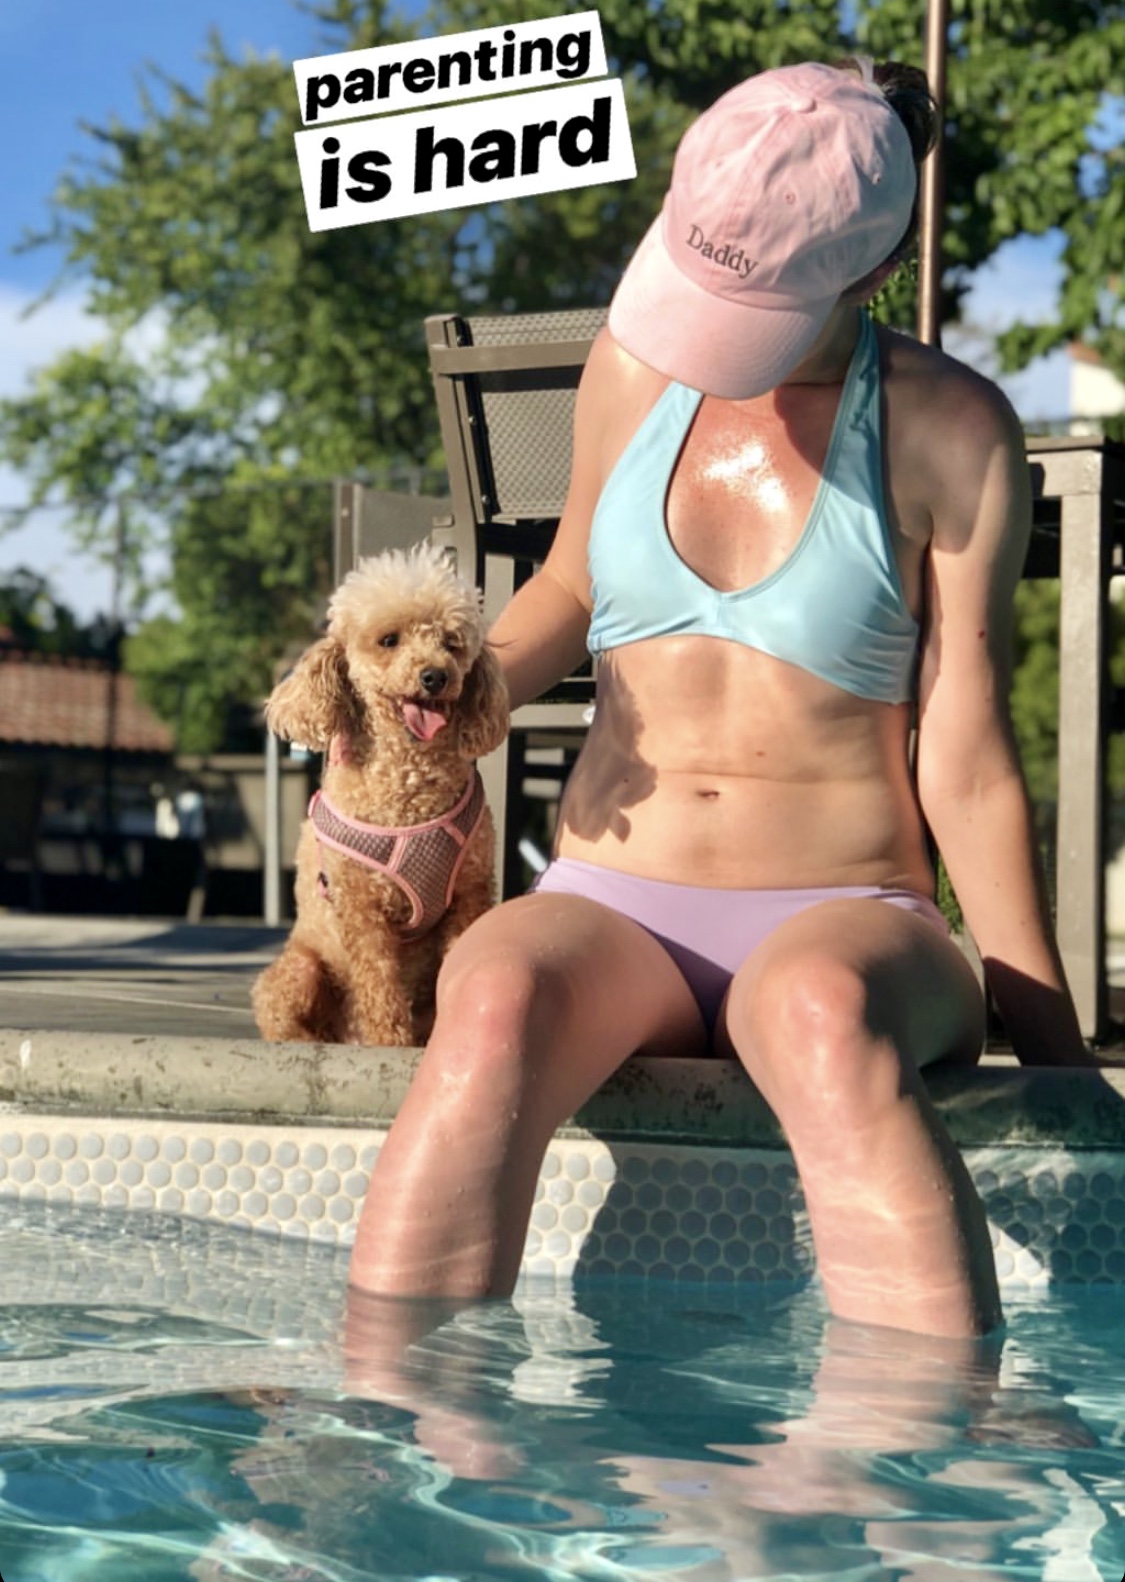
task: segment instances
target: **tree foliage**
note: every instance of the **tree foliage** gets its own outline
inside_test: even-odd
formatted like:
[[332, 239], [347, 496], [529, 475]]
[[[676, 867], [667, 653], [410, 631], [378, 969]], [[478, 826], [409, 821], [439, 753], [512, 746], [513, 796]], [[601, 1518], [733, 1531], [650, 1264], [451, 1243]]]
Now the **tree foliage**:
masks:
[[273, 483], [256, 470], [243, 490], [237, 474], [223, 491], [186, 499], [178, 515], [170, 591], [180, 614], [149, 619], [124, 645], [124, 660], [147, 702], [176, 729], [180, 750], [205, 753], [219, 743], [235, 749], [252, 746], [253, 721], [244, 705], [261, 697], [271, 684], [273, 661], [280, 652], [305, 647], [322, 615], [322, 591], [328, 587], [331, 572], [327, 524], [331, 519], [331, 491], [325, 484], [304, 489], [279, 476]]
[[[209, 43], [206, 86], [198, 93], [154, 70], [145, 83], [137, 116], [86, 131], [95, 156], [60, 180], [50, 232], [109, 329], [104, 345], [60, 357], [22, 397], [0, 403], [0, 453], [32, 479], [33, 497], [69, 500], [80, 541], [109, 552], [122, 523], [106, 500], [127, 494], [123, 548], [140, 597], [141, 545], [167, 540], [176, 612], [138, 631], [126, 654], [146, 693], [194, 747], [218, 745], [235, 701], [263, 693], [279, 650], [313, 627], [330, 576], [328, 491], [295, 488], [296, 481], [368, 472], [387, 482], [440, 461], [421, 327], [424, 315], [453, 308], [503, 312], [603, 302], [661, 198], [677, 139], [695, 110], [752, 71], [809, 57], [831, 59], [858, 49], [919, 61], [921, 0], [744, 0], [602, 0], [599, 10], [613, 70], [624, 77], [639, 174], [636, 181], [314, 234], [307, 229], [292, 138], [300, 123], [291, 69], [275, 58], [233, 58], [216, 33]], [[1004, 352], [1017, 359], [1081, 327], [1124, 372], [1113, 280], [1122, 273], [1121, 158], [1098, 127], [1106, 93], [1120, 92], [1125, 40], [1122, 5], [1094, 0], [953, 0], [947, 297], [952, 312], [973, 271], [1010, 237], [1061, 227], [1067, 238], [1067, 280], [1059, 324], [1011, 331]], [[327, 53], [558, 13], [557, 0], [436, 0], [414, 30], [382, 0], [325, 0], [313, 13], [321, 31], [308, 53]], [[888, 299], [887, 316], [909, 323], [913, 289], [906, 275]]]
[[[1058, 796], [1057, 740], [1059, 696], [1059, 636], [1060, 614], [1059, 584], [1056, 580], [1022, 581], [1016, 592], [1017, 625], [1015, 663], [1011, 701], [1024, 769], [1032, 799], [1046, 808], [1053, 808]], [[1107, 646], [1110, 651], [1110, 682], [1117, 689], [1125, 685], [1125, 611], [1119, 603], [1111, 602], [1108, 614]], [[1107, 782], [1112, 796], [1125, 795], [1125, 736], [1116, 733], [1109, 738], [1107, 754]]]
[[0, 642], [17, 650], [69, 658], [104, 658], [109, 654], [113, 634], [102, 618], [88, 624], [81, 622], [71, 609], [57, 597], [48, 579], [24, 566], [0, 574]]

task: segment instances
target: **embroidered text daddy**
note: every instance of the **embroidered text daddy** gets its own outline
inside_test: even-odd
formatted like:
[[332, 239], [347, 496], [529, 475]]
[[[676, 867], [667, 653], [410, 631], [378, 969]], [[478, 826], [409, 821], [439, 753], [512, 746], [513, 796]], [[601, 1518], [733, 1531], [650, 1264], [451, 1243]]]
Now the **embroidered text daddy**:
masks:
[[729, 243], [723, 243], [717, 247], [707, 238], [704, 232], [699, 226], [692, 223], [687, 241], [688, 246], [700, 252], [703, 257], [735, 272], [742, 279], [747, 279], [757, 266], [757, 261], [747, 257], [741, 246], [732, 250]]

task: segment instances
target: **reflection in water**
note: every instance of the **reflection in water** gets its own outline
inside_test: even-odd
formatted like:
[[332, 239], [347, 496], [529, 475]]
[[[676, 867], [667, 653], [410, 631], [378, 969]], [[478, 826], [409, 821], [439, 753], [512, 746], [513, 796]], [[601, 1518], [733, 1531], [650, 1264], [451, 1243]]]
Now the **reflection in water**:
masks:
[[69, 1228], [53, 1225], [50, 1259], [11, 1264], [26, 1301], [0, 1327], [0, 1564], [5, 1580], [152, 1582], [253, 1578], [265, 1582], [500, 1582], [549, 1578], [634, 1582], [649, 1575], [703, 1582], [806, 1578], [874, 1582], [1084, 1581], [1121, 1574], [1124, 1422], [1119, 1295], [1095, 1291], [1014, 1307], [1004, 1337], [965, 1346], [828, 1321], [815, 1290], [625, 1285], [571, 1289], [531, 1283], [512, 1300], [463, 1308], [343, 1296], [344, 1262], [278, 1248], [275, 1268], [257, 1238], [216, 1238], [205, 1278], [207, 1239], [198, 1228], [173, 1248], [162, 1231], [118, 1275], [183, 1267], [164, 1302], [108, 1297], [114, 1279], [98, 1255], [94, 1299], [85, 1303]]
[[[352, 1303], [348, 1332], [348, 1383], [372, 1413], [363, 1436], [384, 1476], [365, 1519], [348, 1539], [339, 1532], [339, 1510], [357, 1508], [354, 1467], [331, 1450], [332, 1436], [354, 1438], [359, 1401], [350, 1398], [350, 1427], [295, 1402], [262, 1431], [275, 1446], [266, 1489], [261, 1462], [240, 1469], [263, 1502], [296, 1509], [315, 1467], [323, 1521], [305, 1506], [303, 1528], [313, 1550], [355, 1565], [361, 1552], [379, 1554], [379, 1577], [634, 1578], [648, 1574], [724, 1582], [761, 1578], [965, 1579], [966, 1571], [985, 1582], [1021, 1574], [1080, 1582], [1100, 1576], [1092, 1557], [1112, 1506], [1094, 1492], [1112, 1463], [1053, 1375], [1031, 1363], [1017, 1337], [961, 1345], [826, 1320], [814, 1296], [746, 1298], [695, 1291], [572, 1292], [540, 1287], [447, 1317], [413, 1304]], [[378, 1395], [402, 1417], [378, 1418]]]

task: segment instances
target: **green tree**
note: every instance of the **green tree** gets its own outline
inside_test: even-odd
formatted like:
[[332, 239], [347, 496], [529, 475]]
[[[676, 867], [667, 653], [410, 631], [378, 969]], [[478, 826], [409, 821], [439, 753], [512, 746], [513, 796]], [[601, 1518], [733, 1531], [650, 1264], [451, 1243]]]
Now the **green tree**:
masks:
[[[1060, 602], [1058, 582], [1053, 579], [1021, 582], [1016, 595], [1017, 620], [1014, 671], [1011, 704], [1024, 767], [1032, 799], [1051, 814], [1058, 797], [1057, 738], [1058, 734]], [[1107, 642], [1110, 653], [1110, 684], [1117, 688], [1125, 686], [1125, 611], [1119, 603], [1110, 603]], [[1107, 789], [1114, 798], [1125, 796], [1125, 737], [1116, 732], [1109, 738], [1107, 756]]]
[[104, 619], [83, 625], [68, 606], [57, 598], [48, 579], [24, 566], [0, 575], [0, 638], [19, 650], [73, 658], [105, 657], [109, 651], [111, 633]]
[[[952, 0], [947, 101], [947, 204], [942, 246], [946, 263], [945, 316], [954, 316], [976, 268], [1013, 237], [1060, 232], [1065, 242], [1058, 314], [1048, 324], [1020, 323], [998, 338], [1002, 366], [1010, 370], [1071, 339], [1086, 339], [1125, 375], [1125, 337], [1121, 325], [1121, 279], [1125, 266], [1125, 165], [1120, 135], [1122, 101], [1125, 96], [1125, 5], [1111, 0]], [[913, 0], [882, 0], [862, 7], [861, 35], [872, 54], [914, 58], [922, 7]]]
[[[24, 396], [0, 403], [0, 454], [31, 478], [34, 502], [50, 494], [68, 501], [82, 542], [103, 547], [119, 535], [137, 585], [143, 544], [162, 537], [169, 545], [176, 613], [137, 633], [126, 654], [148, 694], [195, 747], [219, 742], [235, 701], [264, 692], [276, 653], [311, 626], [327, 585], [328, 512], [312, 491], [285, 494], [278, 482], [370, 471], [388, 482], [440, 459], [420, 323], [425, 314], [452, 308], [505, 311], [606, 301], [626, 256], [658, 206], [678, 136], [696, 109], [753, 70], [811, 56], [830, 59], [858, 48], [918, 60], [922, 0], [866, 0], [845, 9], [832, 0], [750, 0], [733, 10], [725, 0], [605, 0], [599, 9], [612, 64], [626, 83], [638, 179], [530, 200], [312, 234], [307, 228], [291, 134], [300, 126], [291, 71], [277, 59], [236, 59], [212, 36], [206, 87], [198, 94], [154, 71], [143, 92], [136, 124], [87, 129], [100, 157], [67, 173], [56, 190], [51, 233], [110, 329], [104, 345], [58, 359]], [[1066, 313], [1094, 303], [1093, 337], [1111, 359], [1118, 354], [1107, 283], [1119, 269], [1125, 229], [1112, 223], [1121, 163], [1098, 128], [1106, 91], [1120, 91], [1125, 45], [1122, 5], [1104, 0], [954, 0], [947, 285], [951, 309], [975, 268], [1011, 236], [1061, 226], [1068, 237]], [[399, 42], [412, 30], [383, 0], [325, 0], [311, 54]], [[558, 13], [557, 0], [437, 0], [415, 30], [425, 35]], [[1020, 357], [1067, 330], [1059, 326], [1010, 334], [1005, 351]], [[911, 287], [904, 279], [887, 311], [909, 316]], [[106, 500], [128, 493], [125, 527]]]
[[181, 750], [205, 752], [219, 744], [248, 748], [246, 703], [262, 697], [271, 684], [273, 659], [281, 650], [300, 648], [309, 640], [322, 614], [321, 590], [327, 589], [331, 573], [327, 524], [331, 516], [331, 493], [327, 486], [296, 487], [281, 474], [272, 487], [256, 468], [245, 491], [237, 474], [222, 491], [188, 498], [178, 512], [170, 590], [180, 615], [164, 614], [145, 623], [124, 645], [124, 666], [136, 677], [142, 696], [175, 728]]

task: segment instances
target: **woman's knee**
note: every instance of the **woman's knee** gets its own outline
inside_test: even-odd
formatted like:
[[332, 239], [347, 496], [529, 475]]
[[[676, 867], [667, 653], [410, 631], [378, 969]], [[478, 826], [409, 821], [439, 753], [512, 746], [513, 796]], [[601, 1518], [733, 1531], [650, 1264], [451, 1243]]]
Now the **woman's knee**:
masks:
[[[900, 1030], [866, 974], [855, 966], [825, 951], [781, 953], [735, 980], [728, 1003], [727, 1024], [732, 1043], [752, 1075], [779, 1112], [792, 1110], [812, 1124], [821, 1116], [839, 1125], [871, 1114], [872, 1106], [899, 1096], [903, 1063]], [[789, 1114], [779, 1115], [788, 1124]]]
[[442, 966], [437, 982], [435, 1027], [430, 1044], [448, 1044], [454, 1056], [458, 1051], [475, 1062], [518, 1058], [560, 1021], [564, 1009], [565, 991], [561, 973], [539, 953], [512, 941], [482, 949], [472, 947], [467, 938], [452, 949]]

